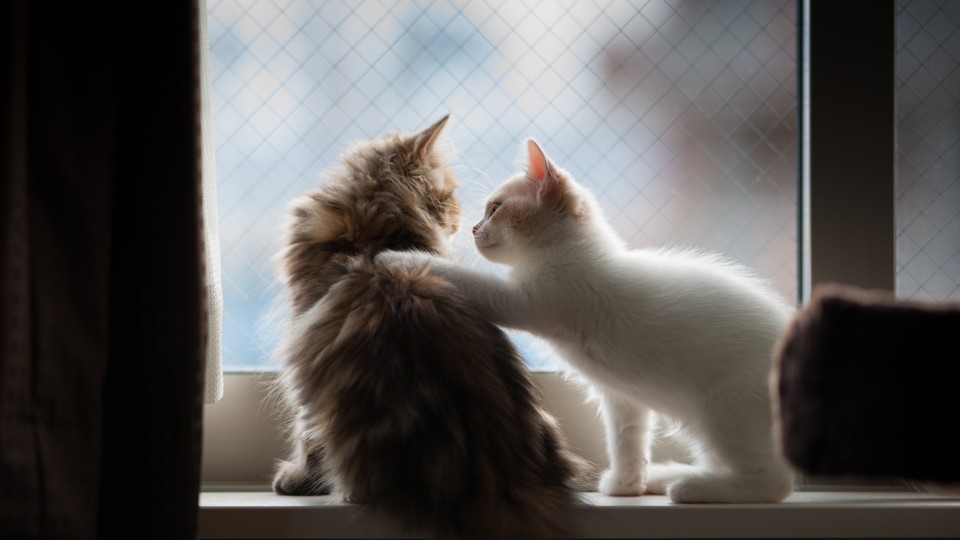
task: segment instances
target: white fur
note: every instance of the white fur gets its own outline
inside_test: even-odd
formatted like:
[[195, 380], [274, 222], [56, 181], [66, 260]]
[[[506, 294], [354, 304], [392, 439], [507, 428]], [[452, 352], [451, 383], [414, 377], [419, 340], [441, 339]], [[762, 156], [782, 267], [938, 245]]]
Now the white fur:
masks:
[[[794, 310], [748, 270], [710, 254], [686, 250], [629, 250], [614, 232], [591, 195], [550, 162], [550, 172], [563, 179], [566, 190], [580, 199], [577, 218], [559, 216], [526, 235], [515, 235], [508, 220], [488, 214], [475, 230], [476, 243], [486, 258], [511, 265], [512, 273], [505, 279], [438, 259], [431, 259], [431, 271], [447, 277], [487, 312], [496, 323], [530, 332], [547, 340], [574, 371], [587, 380], [600, 397], [610, 464], [598, 487], [604, 494], [625, 496], [666, 492], [674, 502], [766, 502], [783, 500], [792, 490], [792, 473], [774, 446], [768, 380], [773, 344]], [[700, 450], [697, 464], [649, 464], [655, 412], [680, 423]], [[532, 172], [509, 180], [490, 200], [508, 199]], [[408, 264], [427, 258], [392, 252], [384, 257]]]

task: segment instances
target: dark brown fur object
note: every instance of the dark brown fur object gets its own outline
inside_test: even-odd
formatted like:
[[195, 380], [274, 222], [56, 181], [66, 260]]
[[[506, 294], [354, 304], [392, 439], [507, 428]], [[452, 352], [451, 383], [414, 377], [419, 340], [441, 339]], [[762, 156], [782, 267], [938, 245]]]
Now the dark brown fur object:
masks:
[[425, 529], [447, 538], [544, 538], [561, 532], [577, 496], [572, 486], [581, 462], [567, 450], [556, 422], [539, 407], [539, 398], [518, 353], [502, 331], [487, 320], [451, 284], [420, 269], [392, 268], [373, 260], [380, 250], [418, 250], [444, 254], [446, 237], [457, 230], [460, 208], [454, 195], [455, 179], [434, 146], [447, 117], [419, 133], [390, 135], [349, 149], [324, 186], [296, 201], [282, 262], [292, 311], [281, 348], [282, 391], [293, 416], [293, 452], [289, 460], [280, 463], [273, 486], [278, 494], [324, 494], [334, 490], [353, 502], [368, 504], [393, 516], [409, 529]]
[[780, 342], [776, 353], [778, 365], [773, 381], [779, 398], [779, 436], [785, 455], [794, 466], [809, 474], [828, 476], [850, 475], [948, 483], [960, 481], [960, 445], [956, 437], [955, 418], [960, 411], [957, 399], [958, 373], [960, 366], [960, 305], [940, 306], [893, 300], [888, 294], [860, 290], [849, 287], [832, 286], [817, 289], [810, 304], [800, 311]]

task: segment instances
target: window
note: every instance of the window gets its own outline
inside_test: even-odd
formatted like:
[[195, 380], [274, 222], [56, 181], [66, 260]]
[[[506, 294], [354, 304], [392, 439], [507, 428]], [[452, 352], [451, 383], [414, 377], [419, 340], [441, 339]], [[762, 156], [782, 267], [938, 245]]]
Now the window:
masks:
[[[523, 139], [533, 135], [554, 159], [595, 192], [608, 217], [632, 247], [674, 244], [717, 250], [754, 268], [789, 299], [797, 296], [797, 146], [796, 5], [794, 0], [725, 2], [654, 0], [639, 3], [502, 1], [424, 4], [416, 2], [293, 2], [211, 0], [209, 26], [220, 201], [224, 303], [223, 352], [226, 369], [268, 368], [273, 339], [257, 331], [279, 292], [271, 260], [287, 202], [318, 183], [321, 171], [332, 165], [347, 142], [396, 130], [414, 130], [448, 112], [453, 114], [446, 133], [460, 151], [456, 162], [466, 225], [478, 219], [485, 194], [514, 171]], [[519, 337], [532, 368], [549, 364]]]
[[[676, 242], [720, 250], [757, 268], [787, 297], [796, 297], [797, 70], [795, 2], [650, 0], [623, 12], [578, 6], [578, 11], [540, 12], [525, 3], [507, 0], [502, 7], [424, 7], [405, 2], [369, 8], [363, 3], [240, 2], [209, 0], [226, 309], [224, 358], [229, 370], [263, 367], [270, 343], [257, 335], [256, 324], [277, 293], [270, 261], [285, 202], [318, 182], [318, 172], [331, 164], [346, 141], [395, 129], [413, 129], [449, 110], [455, 116], [447, 134], [458, 147], [466, 223], [487, 190], [513, 171], [523, 137], [534, 135], [581, 180], [618, 179], [592, 184], [610, 217], [634, 245]], [[896, 288], [902, 298], [958, 300], [960, 229], [960, 138], [958, 134], [960, 3], [898, 0], [897, 5], [897, 85]], [[203, 481], [247, 481], [262, 490], [284, 443], [259, 382], [270, 375], [228, 375], [225, 402], [206, 408]], [[594, 413], [553, 374], [536, 373], [550, 405], [583, 453], [604, 462], [602, 434]], [[393, 64], [417, 76], [389, 85], [381, 80], [378, 94], [352, 87], [387, 78], [376, 70], [355, 81], [346, 76], [363, 61], [378, 66]], [[526, 77], [565, 81], [555, 95], [540, 95]], [[377, 43], [382, 57], [368, 59], [355, 56], [365, 43]], [[509, 29], [538, 13], [543, 25]], [[539, 52], [545, 42], [560, 47], [553, 58]], [[347, 113], [364, 109], [368, 113], [348, 122]]]
[[896, 202], [897, 262], [896, 289], [898, 297], [936, 302], [960, 300], [960, 99], [960, 2], [935, 1], [897, 1], [897, 78], [896, 85], [897, 177]]

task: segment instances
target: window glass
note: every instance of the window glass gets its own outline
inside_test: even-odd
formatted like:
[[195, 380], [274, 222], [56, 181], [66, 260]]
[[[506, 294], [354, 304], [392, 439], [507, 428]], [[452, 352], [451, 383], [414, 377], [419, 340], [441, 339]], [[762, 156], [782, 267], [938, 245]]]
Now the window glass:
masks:
[[[211, 0], [209, 25], [215, 114], [225, 315], [222, 335], [226, 369], [270, 367], [271, 332], [261, 330], [279, 292], [272, 260], [287, 202], [318, 183], [321, 175], [349, 142], [395, 130], [416, 130], [448, 112], [453, 116], [446, 133], [458, 150], [456, 164], [464, 210], [464, 235], [480, 215], [485, 195], [515, 170], [524, 138], [537, 137], [549, 155], [595, 193], [610, 220], [631, 246], [684, 245], [716, 250], [753, 267], [788, 298], [795, 298], [797, 287], [796, 207], [797, 175], [796, 2], [781, 0], [728, 1], [652, 0], [645, 2], [538, 2], [517, 0], [456, 2], [303, 2]], [[527, 348], [533, 367], [545, 367], [549, 360]]]
[[896, 252], [897, 264], [896, 287], [898, 297], [939, 302], [960, 300], [960, 68], [960, 1], [897, 1], [896, 116], [897, 139], [896, 226], [897, 231]]

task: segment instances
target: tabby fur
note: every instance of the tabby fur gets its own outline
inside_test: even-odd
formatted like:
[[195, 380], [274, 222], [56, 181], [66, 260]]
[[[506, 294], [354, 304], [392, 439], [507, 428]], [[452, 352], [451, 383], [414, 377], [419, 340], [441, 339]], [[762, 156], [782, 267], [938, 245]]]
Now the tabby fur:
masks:
[[294, 495], [342, 494], [348, 501], [367, 504], [399, 521], [406, 530], [423, 530], [448, 538], [544, 538], [563, 533], [571, 509], [578, 499], [575, 486], [589, 467], [567, 447], [556, 421], [540, 407], [540, 398], [517, 351], [505, 335], [446, 280], [429, 274], [426, 268], [392, 267], [373, 260], [383, 250], [415, 250], [446, 255], [448, 238], [459, 228], [459, 207], [454, 191], [457, 182], [436, 142], [448, 117], [419, 132], [392, 134], [356, 145], [343, 155], [339, 167], [328, 174], [324, 185], [293, 202], [281, 267], [291, 309], [279, 353], [281, 363], [280, 392], [289, 408], [293, 448], [289, 458], [279, 463], [273, 485], [276, 493]]

